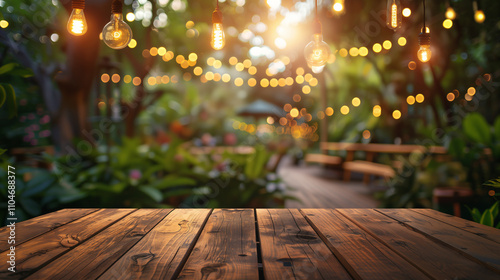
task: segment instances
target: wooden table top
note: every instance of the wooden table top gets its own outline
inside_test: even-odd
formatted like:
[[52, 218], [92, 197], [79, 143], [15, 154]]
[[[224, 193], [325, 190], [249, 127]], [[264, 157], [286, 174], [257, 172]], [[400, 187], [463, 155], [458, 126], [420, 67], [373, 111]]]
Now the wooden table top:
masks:
[[65, 209], [16, 224], [15, 231], [15, 273], [9, 272], [8, 255], [11, 245], [6, 242], [11, 228], [0, 228], [0, 279], [7, 279], [212, 279], [443, 279], [500, 279], [500, 230], [427, 209]]

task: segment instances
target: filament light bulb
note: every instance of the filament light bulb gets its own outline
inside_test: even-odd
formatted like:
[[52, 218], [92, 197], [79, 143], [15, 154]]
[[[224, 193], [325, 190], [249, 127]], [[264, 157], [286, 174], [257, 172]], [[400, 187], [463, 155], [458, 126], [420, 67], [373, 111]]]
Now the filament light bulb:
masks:
[[417, 56], [420, 61], [425, 63], [429, 61], [431, 59], [432, 53], [430, 47], [430, 34], [426, 32], [424, 33], [420, 33], [419, 38], [419, 45], [420, 47], [417, 53]]
[[87, 31], [87, 23], [84, 14], [85, 2], [82, 0], [73, 0], [72, 3], [72, 7], [73, 9], [68, 20], [67, 27], [68, 32], [73, 35], [75, 36], [79, 36], [84, 35]]
[[103, 27], [102, 34], [103, 40], [107, 46], [113, 49], [122, 49], [126, 47], [130, 42], [132, 38], [132, 31], [128, 24], [123, 21], [123, 17], [121, 13], [113, 13], [111, 16], [111, 21]]
[[389, 28], [395, 30], [401, 27], [402, 23], [402, 18], [401, 5], [400, 0], [388, 0], [387, 5], [387, 19], [386, 23]]
[[478, 23], [483, 23], [485, 20], [485, 15], [483, 11], [481, 10], [476, 10], [474, 16], [475, 21]]
[[336, 14], [339, 15], [344, 13], [345, 11], [344, 0], [334, 0], [332, 7], [332, 11]]
[[307, 44], [304, 50], [305, 58], [309, 67], [313, 69], [318, 72], [322, 72], [321, 71], [328, 61], [330, 53], [330, 49], [327, 43], [323, 41], [323, 37], [321, 33], [315, 33], [311, 42]]
[[213, 49], [217, 50], [221, 50], [225, 45], [225, 34], [223, 28], [222, 20], [222, 16], [220, 11], [217, 7], [213, 12], [212, 16], [212, 20], [213, 26], [211, 36], [211, 45]]
[[454, 20], [456, 18], [456, 14], [455, 10], [451, 7], [448, 7], [446, 11], [445, 16], [447, 19]]

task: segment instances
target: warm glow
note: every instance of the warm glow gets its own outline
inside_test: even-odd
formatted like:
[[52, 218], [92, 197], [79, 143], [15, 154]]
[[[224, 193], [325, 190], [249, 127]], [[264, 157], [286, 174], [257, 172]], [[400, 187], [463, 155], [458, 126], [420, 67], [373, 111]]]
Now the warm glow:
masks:
[[352, 104], [355, 108], [356, 107], [360, 106], [361, 102], [360, 98], [356, 97], [352, 99]]
[[366, 47], [362, 47], [360, 48], [359, 49], [359, 55], [364, 57], [365, 56], [369, 55], [368, 54], [368, 49]]
[[87, 23], [82, 9], [73, 9], [68, 21], [67, 28], [70, 34], [77, 36], [81, 36], [87, 32]]
[[349, 112], [350, 111], [348, 106], [345, 105], [341, 107], [340, 111], [343, 115], [347, 115]]
[[483, 11], [481, 10], [477, 10], [474, 15], [474, 18], [477, 23], [483, 23], [485, 20], [485, 15]]
[[455, 10], [452, 7], [448, 7], [446, 11], [445, 15], [447, 19], [453, 20], [456, 18], [456, 14]]
[[268, 118], [267, 116], [267, 123], [271, 125], [274, 124], [275, 121], [274, 118], [269, 116]]
[[239, 77], [234, 80], [234, 84], [239, 87], [240, 86], [244, 85], [242, 84], [244, 83], [242, 78]]
[[376, 117], [380, 117], [381, 115], [381, 106], [377, 105], [376, 104], [373, 108], [373, 115]]
[[476, 89], [474, 87], [470, 87], [469, 89], [468, 87], [467, 93], [468, 95], [473, 96], [476, 94]]
[[344, 0], [336, 0], [332, 1], [334, 2], [332, 6], [332, 11], [337, 14], [340, 14], [344, 12]]
[[334, 111], [332, 107], [327, 107], [325, 110], [326, 115], [328, 116], [332, 116], [334, 113]]
[[373, 50], [376, 54], [377, 53], [381, 52], [382, 48], [381, 44], [377, 43], [373, 45]]
[[415, 97], [411, 95], [407, 97], [407, 102], [409, 105], [413, 105], [415, 102]]
[[257, 83], [256, 79], [254, 78], [250, 78], [247, 83], [249, 83], [247, 84], [251, 87], [254, 87]]
[[443, 22], [443, 27], [446, 29], [450, 29], [453, 25], [453, 21], [449, 19], [445, 19]]
[[292, 110], [291, 108], [290, 115], [294, 118], [298, 117], [299, 113], [299, 112], [297, 108], [293, 108]]
[[0, 27], [5, 29], [6, 28], [9, 26], [9, 22], [5, 20], [0, 20]]
[[126, 14], [126, 17], [127, 21], [131, 22], [135, 20], [135, 18], [136, 18], [134, 13], [130, 12]]
[[391, 11], [391, 25], [393, 28], [397, 28], [398, 27], [397, 16], [397, 6], [396, 4], [392, 4]]
[[415, 70], [416, 68], [416, 62], [414, 61], [410, 61], [408, 64], [408, 68], [411, 70]]
[[203, 73], [203, 69], [200, 67], [198, 66], [193, 69], [193, 73], [198, 76], [199, 76]]
[[417, 94], [416, 97], [416, 102], [420, 103], [424, 102], [424, 98], [425, 99], [423, 94]]
[[110, 78], [110, 77], [109, 75], [105, 73], [106, 74], [102, 74], [101, 76], [101, 80], [104, 84], [105, 83], [109, 82]]
[[392, 48], [392, 42], [388, 40], [387, 40], [383, 42], [383, 48], [388, 50]]
[[447, 97], [446, 97], [448, 101], [452, 102], [455, 98], [455, 94], [451, 92], [447, 94]]
[[431, 53], [430, 46], [428, 45], [421, 45], [420, 48], [417, 53], [417, 56], [420, 61], [426, 63], [424, 62], [428, 62], [431, 58]]
[[392, 115], [395, 120], [396, 118], [396, 120], [401, 118], [401, 112], [398, 110], [394, 110]]
[[371, 134], [369, 130], [364, 130], [362, 134], [364, 139], [369, 139], [371, 136]]
[[401, 5], [400, 0], [387, 0], [386, 26], [391, 29], [395, 30], [401, 27], [401, 13], [402, 15], [401, 9]]
[[304, 94], [308, 94], [312, 91], [311, 90], [310, 86], [306, 86], [308, 85], [304, 86], [303, 86], [302, 91]]
[[400, 37], [398, 40], [398, 44], [401, 46], [405, 46], [407, 42], [407, 39], [404, 37]]
[[402, 12], [402, 15], [405, 17], [409, 17], [411, 14], [411, 9], [409, 8], [404, 8]]
[[330, 49], [327, 43], [324, 42], [321, 34], [313, 34], [313, 40], [305, 47], [304, 52], [305, 58], [309, 67], [320, 67], [326, 65], [330, 54]]
[[216, 50], [220, 50], [224, 47], [225, 43], [225, 36], [222, 23], [213, 23], [212, 33], [211, 38], [211, 44], [212, 48]]
[[129, 48], [135, 48], [137, 45], [137, 41], [134, 39], [132, 39], [128, 45]]

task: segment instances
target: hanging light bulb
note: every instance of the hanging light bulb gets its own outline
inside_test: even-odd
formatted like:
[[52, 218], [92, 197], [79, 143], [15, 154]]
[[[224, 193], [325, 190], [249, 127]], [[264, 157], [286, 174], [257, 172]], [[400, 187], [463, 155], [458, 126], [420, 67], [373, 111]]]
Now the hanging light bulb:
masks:
[[132, 38], [132, 31], [128, 24], [123, 21], [123, 14], [122, 16], [123, 9], [123, 5], [121, 0], [114, 0], [112, 3], [112, 13], [110, 22], [103, 27], [102, 34], [103, 40], [107, 46], [113, 49], [122, 49], [126, 47], [130, 42]]
[[216, 8], [212, 14], [212, 22], [213, 24], [211, 36], [211, 44], [212, 48], [216, 50], [220, 50], [224, 47], [225, 43], [225, 36], [223, 28], [222, 19], [222, 14], [219, 9], [218, 4], [218, 0], [217, 0], [217, 4]]
[[449, 6], [446, 11], [445, 15], [447, 19], [454, 20], [456, 17], [456, 13], [454, 9], [450, 6]]
[[402, 23], [402, 18], [401, 5], [400, 0], [388, 0], [387, 5], [387, 12], [386, 23], [389, 28], [395, 30], [401, 27]]
[[432, 52], [431, 54], [430, 45], [430, 34], [429, 30], [426, 26], [425, 21], [426, 8], [425, 7], [425, 0], [423, 0], [423, 10], [424, 8], [423, 17], [423, 26], [422, 31], [419, 35], [419, 45], [420, 47], [417, 53], [417, 55], [418, 59], [422, 62], [428, 62], [431, 58]]
[[343, 0], [334, 0], [333, 2], [332, 9], [333, 13], [337, 15], [340, 15], [345, 13], [345, 1]]
[[87, 31], [87, 23], [83, 11], [85, 7], [85, 1], [83, 0], [73, 0], [72, 3], [72, 12], [70, 16], [67, 24], [67, 28], [69, 33], [75, 36], [80, 36], [86, 33]]
[[477, 23], [483, 23], [485, 20], [485, 15], [483, 11], [478, 9], [478, 6], [477, 1], [474, 1], [473, 4], [474, 14], [474, 18]]
[[317, 0], [316, 1], [316, 13], [315, 15], [313, 39], [310, 43], [307, 44], [304, 50], [304, 54], [308, 65], [310, 67], [317, 73], [321, 72], [328, 61], [330, 53], [330, 49], [327, 43], [323, 41], [322, 30], [321, 24], [318, 18], [317, 11]]

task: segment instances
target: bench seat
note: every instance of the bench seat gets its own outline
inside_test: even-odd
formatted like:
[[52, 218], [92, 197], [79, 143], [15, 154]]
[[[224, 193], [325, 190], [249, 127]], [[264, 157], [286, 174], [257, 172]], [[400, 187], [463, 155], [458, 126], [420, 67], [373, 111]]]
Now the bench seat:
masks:
[[365, 174], [364, 181], [365, 185], [369, 183], [370, 177], [365, 175], [372, 175], [384, 177], [386, 179], [392, 178], [396, 175], [395, 171], [392, 167], [382, 164], [372, 162], [358, 160], [354, 161], [344, 162], [343, 168], [346, 172], [344, 178], [345, 182], [350, 180], [350, 172], [357, 172]]
[[305, 158], [305, 162], [310, 163], [319, 163], [327, 165], [341, 165], [342, 163], [342, 158], [337, 156], [326, 155], [322, 154], [307, 154]]

